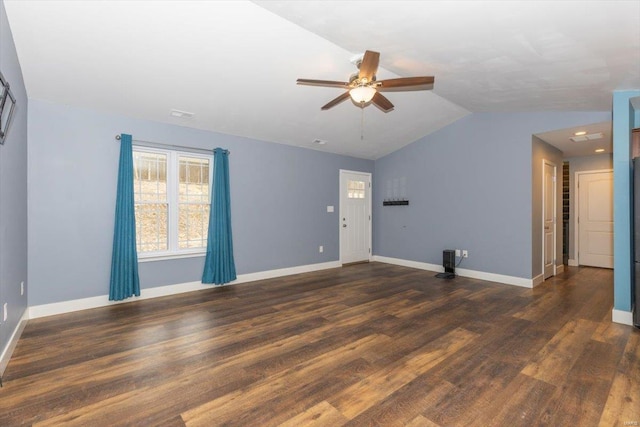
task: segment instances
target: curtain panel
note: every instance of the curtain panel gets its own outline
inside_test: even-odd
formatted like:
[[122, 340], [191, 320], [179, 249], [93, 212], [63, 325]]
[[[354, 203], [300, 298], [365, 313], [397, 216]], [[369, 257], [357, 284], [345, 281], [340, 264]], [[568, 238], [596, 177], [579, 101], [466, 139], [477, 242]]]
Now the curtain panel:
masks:
[[233, 253], [231, 218], [228, 151], [218, 147], [214, 151], [214, 178], [213, 182], [205, 264], [201, 283], [210, 283], [219, 285], [231, 282], [237, 278]]
[[120, 143], [120, 156], [118, 174], [114, 232], [112, 256], [109, 299], [116, 301], [140, 295], [136, 241], [136, 232], [134, 198], [132, 136], [122, 133]]

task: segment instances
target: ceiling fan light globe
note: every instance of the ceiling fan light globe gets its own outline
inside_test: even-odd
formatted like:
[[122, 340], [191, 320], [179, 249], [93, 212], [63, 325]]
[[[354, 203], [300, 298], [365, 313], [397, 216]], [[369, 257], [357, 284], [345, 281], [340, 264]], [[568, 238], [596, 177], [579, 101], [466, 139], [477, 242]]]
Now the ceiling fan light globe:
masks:
[[370, 102], [375, 95], [376, 91], [373, 87], [367, 86], [359, 86], [350, 90], [349, 93], [354, 102], [359, 103], [366, 103]]

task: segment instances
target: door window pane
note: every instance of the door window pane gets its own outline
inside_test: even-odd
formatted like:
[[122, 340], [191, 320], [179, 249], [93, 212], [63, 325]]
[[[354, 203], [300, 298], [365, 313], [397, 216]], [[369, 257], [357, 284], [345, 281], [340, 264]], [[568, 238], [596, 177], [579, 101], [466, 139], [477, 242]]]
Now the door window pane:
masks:
[[353, 199], [365, 199], [365, 182], [356, 180], [348, 180], [347, 187], [347, 194], [348, 198]]

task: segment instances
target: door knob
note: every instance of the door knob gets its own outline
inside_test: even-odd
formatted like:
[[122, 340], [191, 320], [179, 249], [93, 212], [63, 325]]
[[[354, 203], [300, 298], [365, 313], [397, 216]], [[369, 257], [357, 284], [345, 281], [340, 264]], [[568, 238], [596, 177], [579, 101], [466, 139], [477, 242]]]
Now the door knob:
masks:
[[545, 230], [549, 230], [551, 228], [549, 226], [545, 226]]

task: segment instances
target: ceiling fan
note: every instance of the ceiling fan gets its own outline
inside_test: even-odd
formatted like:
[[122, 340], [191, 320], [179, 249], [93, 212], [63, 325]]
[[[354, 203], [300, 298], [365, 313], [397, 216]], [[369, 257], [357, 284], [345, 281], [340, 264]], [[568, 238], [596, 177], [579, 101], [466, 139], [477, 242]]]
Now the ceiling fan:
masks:
[[379, 92], [392, 91], [407, 91], [432, 89], [434, 81], [433, 76], [399, 78], [376, 81], [376, 74], [378, 67], [380, 53], [367, 50], [358, 64], [359, 72], [351, 76], [349, 82], [306, 79], [297, 79], [297, 84], [305, 85], [342, 88], [347, 91], [320, 108], [323, 110], [327, 110], [350, 98], [362, 108], [371, 102], [385, 112], [391, 111], [395, 106], [384, 96]]

